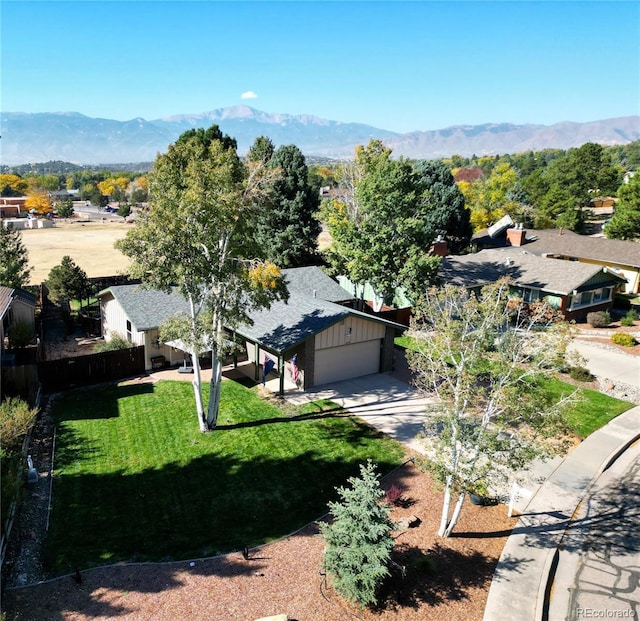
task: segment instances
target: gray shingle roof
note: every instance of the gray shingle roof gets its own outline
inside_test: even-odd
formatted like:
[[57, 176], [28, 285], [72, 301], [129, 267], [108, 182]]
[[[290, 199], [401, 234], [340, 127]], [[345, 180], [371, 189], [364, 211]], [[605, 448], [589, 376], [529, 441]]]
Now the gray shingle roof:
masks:
[[632, 267], [640, 267], [640, 243], [629, 241], [602, 238], [579, 235], [571, 231], [564, 230], [561, 235], [559, 229], [527, 231], [525, 248], [533, 253], [540, 255], [546, 253], [557, 254], [575, 258], [592, 260], [604, 263], [613, 263], [625, 265]]
[[[629, 241], [610, 239], [580, 235], [568, 230], [553, 229], [543, 230], [526, 230], [525, 244], [521, 247], [536, 255], [549, 254], [563, 255], [567, 257], [594, 261], [604, 264], [618, 264], [636, 268], [640, 267], [640, 243]], [[504, 233], [496, 238], [490, 238], [486, 229], [475, 234], [472, 240], [481, 245], [495, 247], [511, 247], [508, 243]]]
[[156, 328], [170, 318], [180, 313], [189, 313], [189, 307], [187, 301], [179, 292], [177, 288], [168, 293], [152, 289], [146, 289], [138, 285], [118, 285], [109, 288], [98, 295], [101, 296], [108, 292], [117, 300], [134, 327], [139, 331], [144, 331]]
[[292, 293], [288, 303], [281, 301], [273, 303], [269, 309], [263, 309], [252, 314], [253, 325], [247, 325], [239, 326], [236, 330], [240, 335], [261, 343], [267, 347], [280, 352], [284, 351], [311, 337], [355, 312], [348, 308], [331, 302], [308, 296]]
[[297, 294], [301, 294], [319, 298], [328, 301], [338, 303], [351, 301], [355, 298], [345, 289], [326, 274], [318, 266], [311, 266], [281, 270], [287, 282], [289, 290], [292, 295]]
[[[349, 315], [360, 316], [369, 320], [404, 329], [401, 325], [339, 305], [334, 302], [353, 299], [351, 295], [317, 267], [282, 270], [288, 282], [290, 296], [288, 302], [280, 301], [274, 302], [269, 309], [262, 309], [251, 314], [253, 325], [243, 325], [236, 328], [237, 333], [276, 351], [282, 352], [311, 337]], [[109, 287], [98, 295], [103, 296], [109, 293], [118, 301], [134, 327], [140, 331], [155, 329], [168, 319], [179, 313], [188, 313], [188, 304], [176, 288], [170, 293], [143, 288], [139, 285], [123, 285]]]
[[[466, 287], [479, 286], [494, 282], [503, 276], [511, 276], [516, 283], [520, 285], [562, 295], [566, 295], [583, 286], [593, 279], [598, 279], [601, 285], [618, 283], [623, 280], [614, 274], [604, 272], [601, 266], [571, 261], [540, 257], [521, 248], [511, 247], [510, 248], [483, 250], [477, 253], [461, 256], [450, 256], [443, 260], [440, 274], [444, 282]], [[606, 273], [605, 279], [600, 277]]]

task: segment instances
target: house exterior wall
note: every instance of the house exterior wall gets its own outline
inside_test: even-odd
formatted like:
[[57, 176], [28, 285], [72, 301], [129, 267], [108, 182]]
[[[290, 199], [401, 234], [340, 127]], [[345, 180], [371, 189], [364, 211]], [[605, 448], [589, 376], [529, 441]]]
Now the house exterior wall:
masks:
[[640, 293], [640, 269], [625, 265], [616, 263], [604, 263], [596, 261], [584, 259], [579, 259], [579, 262], [600, 266], [613, 268], [627, 279], [627, 282], [624, 288], [625, 293]]
[[10, 311], [10, 320], [9, 324], [13, 325], [17, 323], [21, 323], [25, 324], [35, 332], [35, 307], [18, 298], [15, 298], [12, 303]]
[[117, 335], [126, 340], [136, 345], [145, 345], [145, 333], [137, 330], [130, 322], [120, 304], [111, 296], [104, 296], [101, 300], [101, 321], [103, 329], [103, 336], [106, 341], [110, 341]]
[[385, 326], [377, 322], [369, 321], [359, 317], [347, 317], [342, 321], [317, 334], [315, 338], [315, 351], [319, 350], [334, 347], [385, 338]]
[[[561, 310], [564, 316], [567, 321], [582, 321], [586, 319], [588, 313], [603, 311], [608, 311], [612, 308], [613, 302], [613, 287], [602, 287], [604, 288], [578, 292], [574, 295], [564, 296]], [[589, 299], [585, 301], [583, 296], [589, 296]]]
[[339, 379], [347, 379], [391, 369], [393, 361], [393, 337], [391, 337], [391, 348], [387, 347], [388, 343], [387, 332], [394, 334], [394, 328], [359, 317], [347, 317], [342, 321], [318, 333], [315, 337], [314, 367], [312, 377], [306, 372], [305, 387], [314, 386]]

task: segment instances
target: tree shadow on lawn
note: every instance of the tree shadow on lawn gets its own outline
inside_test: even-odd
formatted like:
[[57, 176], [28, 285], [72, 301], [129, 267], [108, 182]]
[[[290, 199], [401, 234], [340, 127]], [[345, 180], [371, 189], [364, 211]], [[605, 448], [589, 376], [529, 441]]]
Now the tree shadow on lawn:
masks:
[[154, 385], [145, 382], [137, 384], [123, 384], [119, 385], [109, 384], [103, 384], [99, 386], [91, 386], [79, 388], [64, 393], [64, 409], [56, 418], [56, 423], [65, 420], [69, 421], [78, 420], [93, 420], [114, 418], [119, 417], [118, 400], [145, 394], [150, 394], [154, 392]]
[[[261, 544], [286, 535], [327, 512], [327, 501], [336, 499], [335, 487], [344, 485], [348, 477], [356, 475], [366, 455], [327, 459], [320, 451], [307, 451], [294, 457], [249, 456], [242, 462], [234, 455], [203, 455], [185, 464], [170, 464], [133, 474], [117, 472], [102, 475], [84, 474], [59, 476], [54, 485], [53, 509], [46, 557], [53, 574], [119, 561], [171, 561], [176, 559], [206, 557]], [[389, 472], [397, 464], [381, 460], [378, 464], [380, 472]]]
[[289, 423], [330, 418], [348, 418], [350, 413], [337, 405], [333, 408], [321, 411], [300, 413], [289, 416], [275, 417], [229, 424], [217, 424], [212, 431], [213, 433], [226, 430], [247, 428], [279, 423]]

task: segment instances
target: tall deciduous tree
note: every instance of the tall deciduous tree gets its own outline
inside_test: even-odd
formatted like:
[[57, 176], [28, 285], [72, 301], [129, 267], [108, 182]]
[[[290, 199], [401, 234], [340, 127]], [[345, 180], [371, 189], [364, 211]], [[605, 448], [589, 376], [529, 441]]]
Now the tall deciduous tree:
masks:
[[[212, 128], [186, 131], [165, 153], [157, 156], [150, 178], [150, 209], [144, 212], [125, 238], [117, 242], [117, 247], [133, 260], [131, 271], [133, 275], [144, 278], [149, 285], [165, 291], [176, 285], [188, 301], [190, 312], [183, 322], [172, 322], [169, 331], [183, 340], [191, 354], [194, 367], [194, 393], [199, 424], [203, 432], [216, 426], [219, 405], [222, 363], [225, 352], [225, 327], [231, 329], [240, 323], [249, 323], [252, 309], [265, 306], [285, 293], [279, 271], [275, 266], [260, 259], [259, 248], [254, 240], [256, 214], [263, 203], [263, 193], [270, 180], [262, 164], [250, 161], [243, 165], [237, 154], [235, 140], [223, 134], [215, 124]], [[203, 404], [198, 356], [205, 350], [211, 350], [213, 363], [209, 401], [206, 413]]]
[[316, 258], [318, 236], [321, 229], [320, 224], [316, 217], [319, 201], [318, 195], [312, 188], [309, 182], [307, 165], [303, 153], [294, 145], [282, 146], [272, 151], [269, 139], [257, 138], [249, 157], [258, 158], [278, 173], [273, 180], [271, 188], [269, 208], [262, 211], [257, 222], [259, 242], [263, 245], [268, 259], [284, 268], [307, 265]]
[[460, 188], [465, 197], [467, 207], [470, 209], [472, 226], [476, 230], [481, 230], [496, 222], [506, 214], [514, 216], [521, 210], [521, 205], [514, 197], [513, 193], [518, 186], [518, 177], [517, 172], [508, 162], [501, 162], [495, 166], [488, 177], [472, 182], [460, 182]]
[[[553, 321], [558, 315], [543, 302], [527, 307], [510, 302], [508, 279], [482, 289], [479, 296], [453, 286], [431, 291], [417, 306], [411, 328], [418, 345], [408, 356], [414, 384], [433, 399], [428, 407], [425, 442], [433, 470], [444, 486], [444, 498], [438, 535], [448, 537], [457, 523], [467, 492], [481, 492], [553, 447], [547, 440], [558, 436], [562, 429], [560, 414], [565, 401], [554, 402], [541, 387], [540, 380], [554, 371], [566, 348], [568, 336], [565, 322]], [[517, 331], [508, 327], [510, 323], [518, 327]]]
[[584, 223], [586, 211], [590, 206], [591, 199], [598, 196], [614, 194], [618, 189], [621, 179], [621, 171], [612, 164], [611, 156], [601, 145], [587, 143], [578, 148], [571, 149], [561, 156], [552, 160], [545, 170], [539, 172], [526, 181], [526, 188], [535, 200], [537, 209], [536, 220], [536, 227], [555, 225], [579, 231]]
[[348, 599], [363, 606], [375, 604], [377, 600], [377, 591], [382, 581], [389, 573], [388, 566], [393, 543], [391, 532], [393, 525], [390, 519], [390, 508], [383, 503], [384, 496], [374, 465], [370, 462], [360, 467], [360, 477], [349, 478], [350, 487], [337, 489], [342, 501], [329, 503], [329, 507], [334, 519], [331, 524], [322, 523], [320, 528], [326, 543], [324, 559], [324, 568], [331, 575], [334, 588]]
[[41, 190], [36, 190], [30, 193], [29, 193], [25, 201], [25, 207], [30, 211], [34, 211], [41, 216], [49, 213], [52, 211], [52, 204], [47, 191]]
[[430, 246], [437, 236], [451, 237], [452, 245], [458, 249], [467, 244], [471, 235], [468, 212], [464, 205], [464, 200], [451, 175], [440, 163], [414, 163], [405, 159], [392, 159], [390, 150], [379, 141], [372, 140], [367, 146], [357, 148], [355, 166], [350, 168], [349, 183], [354, 188], [345, 187], [345, 199], [323, 203], [322, 214], [333, 240], [330, 256], [337, 269], [343, 269], [354, 283], [370, 282], [378, 295], [378, 301], [391, 296], [398, 287], [404, 287], [412, 297], [417, 297], [435, 277], [440, 259], [429, 254]]
[[615, 208], [615, 212], [610, 222], [607, 223], [604, 229], [606, 237], [614, 239], [631, 240], [640, 238], [640, 173], [636, 173], [628, 182], [620, 186], [618, 193], [618, 201]]
[[27, 250], [22, 241], [20, 232], [16, 230], [9, 224], [5, 225], [0, 220], [0, 285], [16, 289], [25, 287], [28, 283], [31, 270], [28, 263], [28, 255]]

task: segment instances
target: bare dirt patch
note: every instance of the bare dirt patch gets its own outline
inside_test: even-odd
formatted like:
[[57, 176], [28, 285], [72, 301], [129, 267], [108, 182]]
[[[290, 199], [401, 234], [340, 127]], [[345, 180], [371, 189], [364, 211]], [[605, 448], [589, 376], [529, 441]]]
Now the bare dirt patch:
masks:
[[53, 228], [29, 229], [21, 231], [22, 241], [28, 252], [29, 262], [32, 270], [29, 284], [39, 284], [46, 279], [51, 268], [59, 264], [64, 256], [68, 255], [86, 272], [88, 277], [108, 276], [126, 273], [130, 260], [112, 246], [116, 240], [124, 237], [132, 225], [124, 222], [117, 222], [106, 220], [102, 222], [72, 220], [68, 222], [57, 221]]

